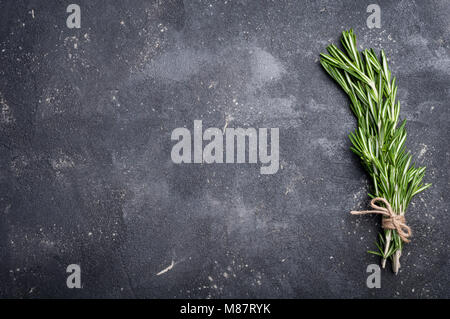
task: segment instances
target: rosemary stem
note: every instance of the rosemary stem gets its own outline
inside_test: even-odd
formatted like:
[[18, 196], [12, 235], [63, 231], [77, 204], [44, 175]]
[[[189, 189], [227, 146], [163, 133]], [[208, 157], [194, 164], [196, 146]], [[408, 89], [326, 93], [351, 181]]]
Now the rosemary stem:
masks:
[[[391, 230], [388, 230], [386, 234], [385, 243], [386, 241], [384, 252], [384, 256], [387, 256], [388, 253], [390, 248], [391, 238]], [[382, 262], [381, 261], [382, 268], [385, 268], [386, 262], [386, 257], [383, 257]]]
[[400, 248], [396, 250], [393, 256], [392, 263], [392, 268], [394, 273], [397, 274], [399, 270], [400, 266], [400, 257], [402, 252], [401, 248]]

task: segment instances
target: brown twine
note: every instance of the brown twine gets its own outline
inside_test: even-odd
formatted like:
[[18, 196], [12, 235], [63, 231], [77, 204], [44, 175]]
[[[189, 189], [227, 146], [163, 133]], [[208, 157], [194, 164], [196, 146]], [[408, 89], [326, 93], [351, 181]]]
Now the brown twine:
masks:
[[[372, 199], [370, 205], [375, 210], [355, 211], [351, 211], [351, 214], [355, 215], [372, 214], [379, 214], [383, 215], [382, 222], [382, 228], [387, 229], [396, 230], [402, 240], [407, 243], [411, 241], [408, 239], [412, 234], [411, 228], [406, 225], [406, 221], [404, 215], [398, 215], [394, 213], [391, 206], [387, 200], [383, 198], [379, 197]], [[383, 207], [376, 205], [376, 202], [380, 202], [384, 203], [386, 207]]]

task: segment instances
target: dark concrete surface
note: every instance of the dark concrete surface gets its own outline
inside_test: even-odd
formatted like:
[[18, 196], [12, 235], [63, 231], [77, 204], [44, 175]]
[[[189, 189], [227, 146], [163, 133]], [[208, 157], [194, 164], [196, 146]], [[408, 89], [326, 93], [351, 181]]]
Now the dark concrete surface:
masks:
[[[327, 297], [450, 298], [448, 197], [449, 193], [450, 1], [230, 1], [75, 1], [81, 6], [81, 29], [66, 28], [66, 1], [0, 1], [0, 297], [128, 297], [133, 298], [178, 297], [209, 298], [252, 297], [296, 298]], [[342, 30], [354, 27], [361, 48], [385, 49], [399, 86], [398, 96], [402, 104], [401, 117], [408, 119], [408, 146], [418, 164], [429, 167], [424, 181], [433, 183], [433, 187], [415, 198], [406, 215], [415, 235], [403, 252], [401, 272], [396, 276], [388, 269], [382, 271], [382, 289], [366, 288], [366, 266], [380, 261], [378, 257], [368, 254], [380, 229], [379, 216], [352, 217], [348, 211], [368, 207], [369, 181], [349, 147], [348, 133], [356, 127], [345, 96], [319, 66], [318, 56], [330, 42], [337, 43]], [[274, 175], [260, 175], [258, 164], [175, 165], [170, 159], [172, 129], [185, 126], [190, 129], [197, 118], [207, 127], [280, 127], [280, 170]], [[66, 288], [66, 266], [80, 264], [83, 289]], [[366, 28], [366, 6], [377, 2], [381, 8], [381, 29]]]

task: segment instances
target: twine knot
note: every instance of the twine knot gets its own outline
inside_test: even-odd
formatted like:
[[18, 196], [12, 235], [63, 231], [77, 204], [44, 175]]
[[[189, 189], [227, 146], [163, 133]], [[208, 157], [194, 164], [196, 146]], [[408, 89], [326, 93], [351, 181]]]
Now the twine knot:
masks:
[[[351, 211], [351, 214], [355, 215], [372, 214], [379, 214], [383, 215], [382, 224], [382, 229], [387, 229], [396, 230], [400, 237], [403, 242], [409, 243], [410, 241], [408, 238], [413, 234], [410, 227], [406, 225], [406, 221], [404, 215], [398, 215], [394, 213], [391, 206], [387, 200], [378, 196], [377, 198], [372, 199], [370, 205], [375, 210], [355, 211]], [[386, 207], [377, 206], [376, 202], [382, 202]]]

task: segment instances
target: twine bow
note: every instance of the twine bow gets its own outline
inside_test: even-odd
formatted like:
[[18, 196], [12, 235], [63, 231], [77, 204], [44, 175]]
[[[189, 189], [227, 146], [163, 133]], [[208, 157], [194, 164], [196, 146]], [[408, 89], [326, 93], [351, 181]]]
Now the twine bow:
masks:
[[[411, 228], [406, 225], [406, 221], [404, 215], [398, 215], [394, 213], [391, 206], [387, 200], [378, 196], [377, 198], [372, 199], [370, 205], [375, 210], [355, 211], [351, 211], [351, 214], [355, 215], [374, 214], [379, 214], [383, 215], [382, 222], [382, 228], [387, 229], [396, 230], [403, 242], [410, 242], [409, 238], [412, 234]], [[377, 206], [376, 202], [380, 202], [384, 203], [386, 207]]]

